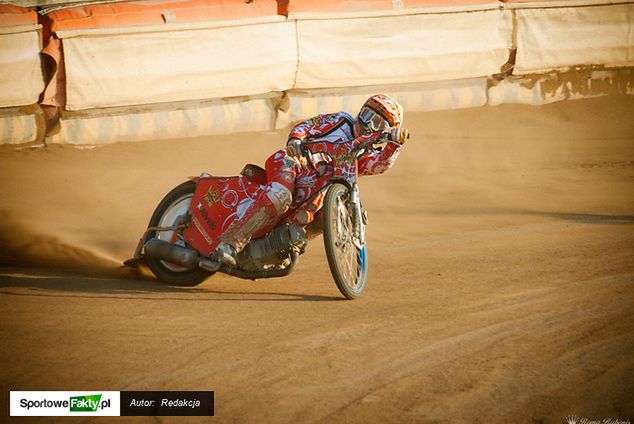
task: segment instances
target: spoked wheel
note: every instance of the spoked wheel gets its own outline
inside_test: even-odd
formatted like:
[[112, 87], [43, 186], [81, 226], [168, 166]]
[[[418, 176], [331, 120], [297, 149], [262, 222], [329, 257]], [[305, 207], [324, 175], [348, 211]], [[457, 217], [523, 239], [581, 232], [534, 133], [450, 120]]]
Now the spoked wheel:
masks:
[[[195, 190], [196, 185], [192, 180], [181, 184], [168, 193], [165, 197], [159, 204], [152, 216], [148, 227], [169, 227], [175, 225], [179, 219], [183, 217], [189, 210]], [[154, 274], [160, 279], [168, 283], [181, 286], [194, 286], [199, 284], [209, 277], [212, 273], [200, 268], [190, 270], [181, 266], [177, 265], [158, 259], [147, 257], [147, 264]], [[185, 246], [184, 242], [180, 239], [175, 231], [155, 231], [148, 236], [181, 246]]]
[[343, 184], [335, 183], [329, 188], [324, 200], [323, 211], [323, 217], [324, 221], [323, 230], [325, 248], [330, 269], [339, 290], [347, 299], [354, 299], [360, 296], [365, 288], [367, 273], [367, 261], [365, 244], [360, 245], [359, 241], [354, 239], [353, 212], [348, 201], [351, 191]]

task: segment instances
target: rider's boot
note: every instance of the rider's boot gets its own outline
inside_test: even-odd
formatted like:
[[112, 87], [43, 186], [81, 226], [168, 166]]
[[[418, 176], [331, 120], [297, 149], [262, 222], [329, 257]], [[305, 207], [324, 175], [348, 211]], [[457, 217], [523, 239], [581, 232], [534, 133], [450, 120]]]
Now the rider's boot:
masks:
[[221, 264], [232, 267], [236, 267], [236, 250], [233, 246], [228, 243], [224, 242], [220, 242], [216, 248], [213, 255]]

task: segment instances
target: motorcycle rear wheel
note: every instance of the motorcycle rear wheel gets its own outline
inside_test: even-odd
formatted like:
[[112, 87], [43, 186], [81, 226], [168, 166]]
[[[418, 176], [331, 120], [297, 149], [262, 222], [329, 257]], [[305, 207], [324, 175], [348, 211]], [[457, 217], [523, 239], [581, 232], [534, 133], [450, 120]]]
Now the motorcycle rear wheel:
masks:
[[[176, 187], [167, 194], [159, 204], [155, 210], [150, 220], [148, 227], [168, 227], [173, 225], [180, 216], [188, 212], [197, 185], [192, 181], [187, 181]], [[147, 264], [156, 277], [167, 283], [180, 286], [196, 286], [204, 281], [214, 273], [200, 268], [190, 270], [174, 264], [158, 259], [147, 257]], [[155, 237], [162, 240], [182, 246], [184, 246], [183, 242], [178, 240], [174, 242], [176, 238], [173, 231], [154, 231], [149, 236], [149, 238]]]
[[360, 248], [355, 245], [353, 238], [352, 212], [348, 201], [350, 194], [349, 190], [344, 184], [335, 183], [328, 190], [325, 197], [323, 207], [323, 216], [324, 222], [323, 227], [324, 245], [331, 273], [340, 292], [348, 299], [352, 300], [358, 298], [365, 289], [367, 273], [367, 260], [365, 243]]

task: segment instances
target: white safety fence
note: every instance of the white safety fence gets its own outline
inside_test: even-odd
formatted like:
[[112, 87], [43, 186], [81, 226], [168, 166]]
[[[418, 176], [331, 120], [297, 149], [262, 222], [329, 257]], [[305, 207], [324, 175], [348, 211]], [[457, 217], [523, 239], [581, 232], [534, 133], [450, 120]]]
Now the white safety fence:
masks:
[[602, 4], [579, 7], [561, 7], [512, 10], [516, 14], [517, 52], [514, 74], [521, 75], [559, 70], [580, 65], [599, 65], [607, 67], [634, 67], [634, 4]]
[[44, 136], [43, 121], [39, 119], [37, 104], [40, 94], [44, 88], [44, 81], [40, 59], [41, 42], [40, 32], [41, 28], [38, 24], [0, 27], [0, 144], [22, 144], [32, 142]]
[[66, 65], [67, 110], [81, 110], [110, 107], [173, 102], [253, 95], [286, 90], [292, 86], [297, 62], [294, 25], [279, 15], [250, 21], [213, 25], [196, 23], [188, 24], [95, 30], [60, 31], [58, 35], [62, 38]]
[[63, 112], [61, 118], [62, 124], [56, 133], [49, 135], [47, 142], [61, 144], [105, 144], [119, 142], [140, 141], [198, 137], [219, 134], [237, 132], [253, 132], [269, 130], [274, 127], [274, 112], [282, 96], [282, 93], [269, 93], [265, 95], [246, 98], [216, 99], [208, 101], [171, 103], [147, 107], [96, 109], [79, 112]]
[[[539, 105], [555, 101], [611, 94], [634, 94], [634, 2], [597, 1], [489, 3], [465, 12], [465, 6], [340, 15], [302, 14], [253, 18], [244, 20], [155, 26], [60, 31], [66, 70], [66, 100], [58, 125], [47, 134], [47, 143], [92, 144], [204, 136], [232, 132], [259, 131], [282, 128], [314, 114], [342, 110], [354, 113], [368, 96], [380, 92], [393, 95], [410, 111], [442, 110], [512, 103]], [[36, 103], [43, 88], [38, 52], [41, 47], [39, 27], [28, 33], [15, 33], [16, 42], [9, 40], [10, 33], [0, 35], [0, 59], [17, 66], [7, 78], [0, 78], [0, 133], [3, 143], [23, 143], [44, 138], [43, 123], [32, 110], [23, 118], [19, 106]]]

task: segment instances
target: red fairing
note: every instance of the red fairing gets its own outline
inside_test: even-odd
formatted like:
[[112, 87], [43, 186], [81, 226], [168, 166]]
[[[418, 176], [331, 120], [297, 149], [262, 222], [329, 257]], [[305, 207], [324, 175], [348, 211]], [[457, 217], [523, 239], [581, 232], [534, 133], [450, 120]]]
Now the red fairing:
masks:
[[231, 177], [227, 178], [215, 177], [197, 179], [197, 186], [190, 209], [192, 216], [192, 223], [183, 233], [186, 242], [205, 255], [209, 256], [214, 250], [219, 242], [219, 238], [229, 227], [237, 217], [239, 213], [248, 207], [261, 192], [261, 186], [245, 177]]

